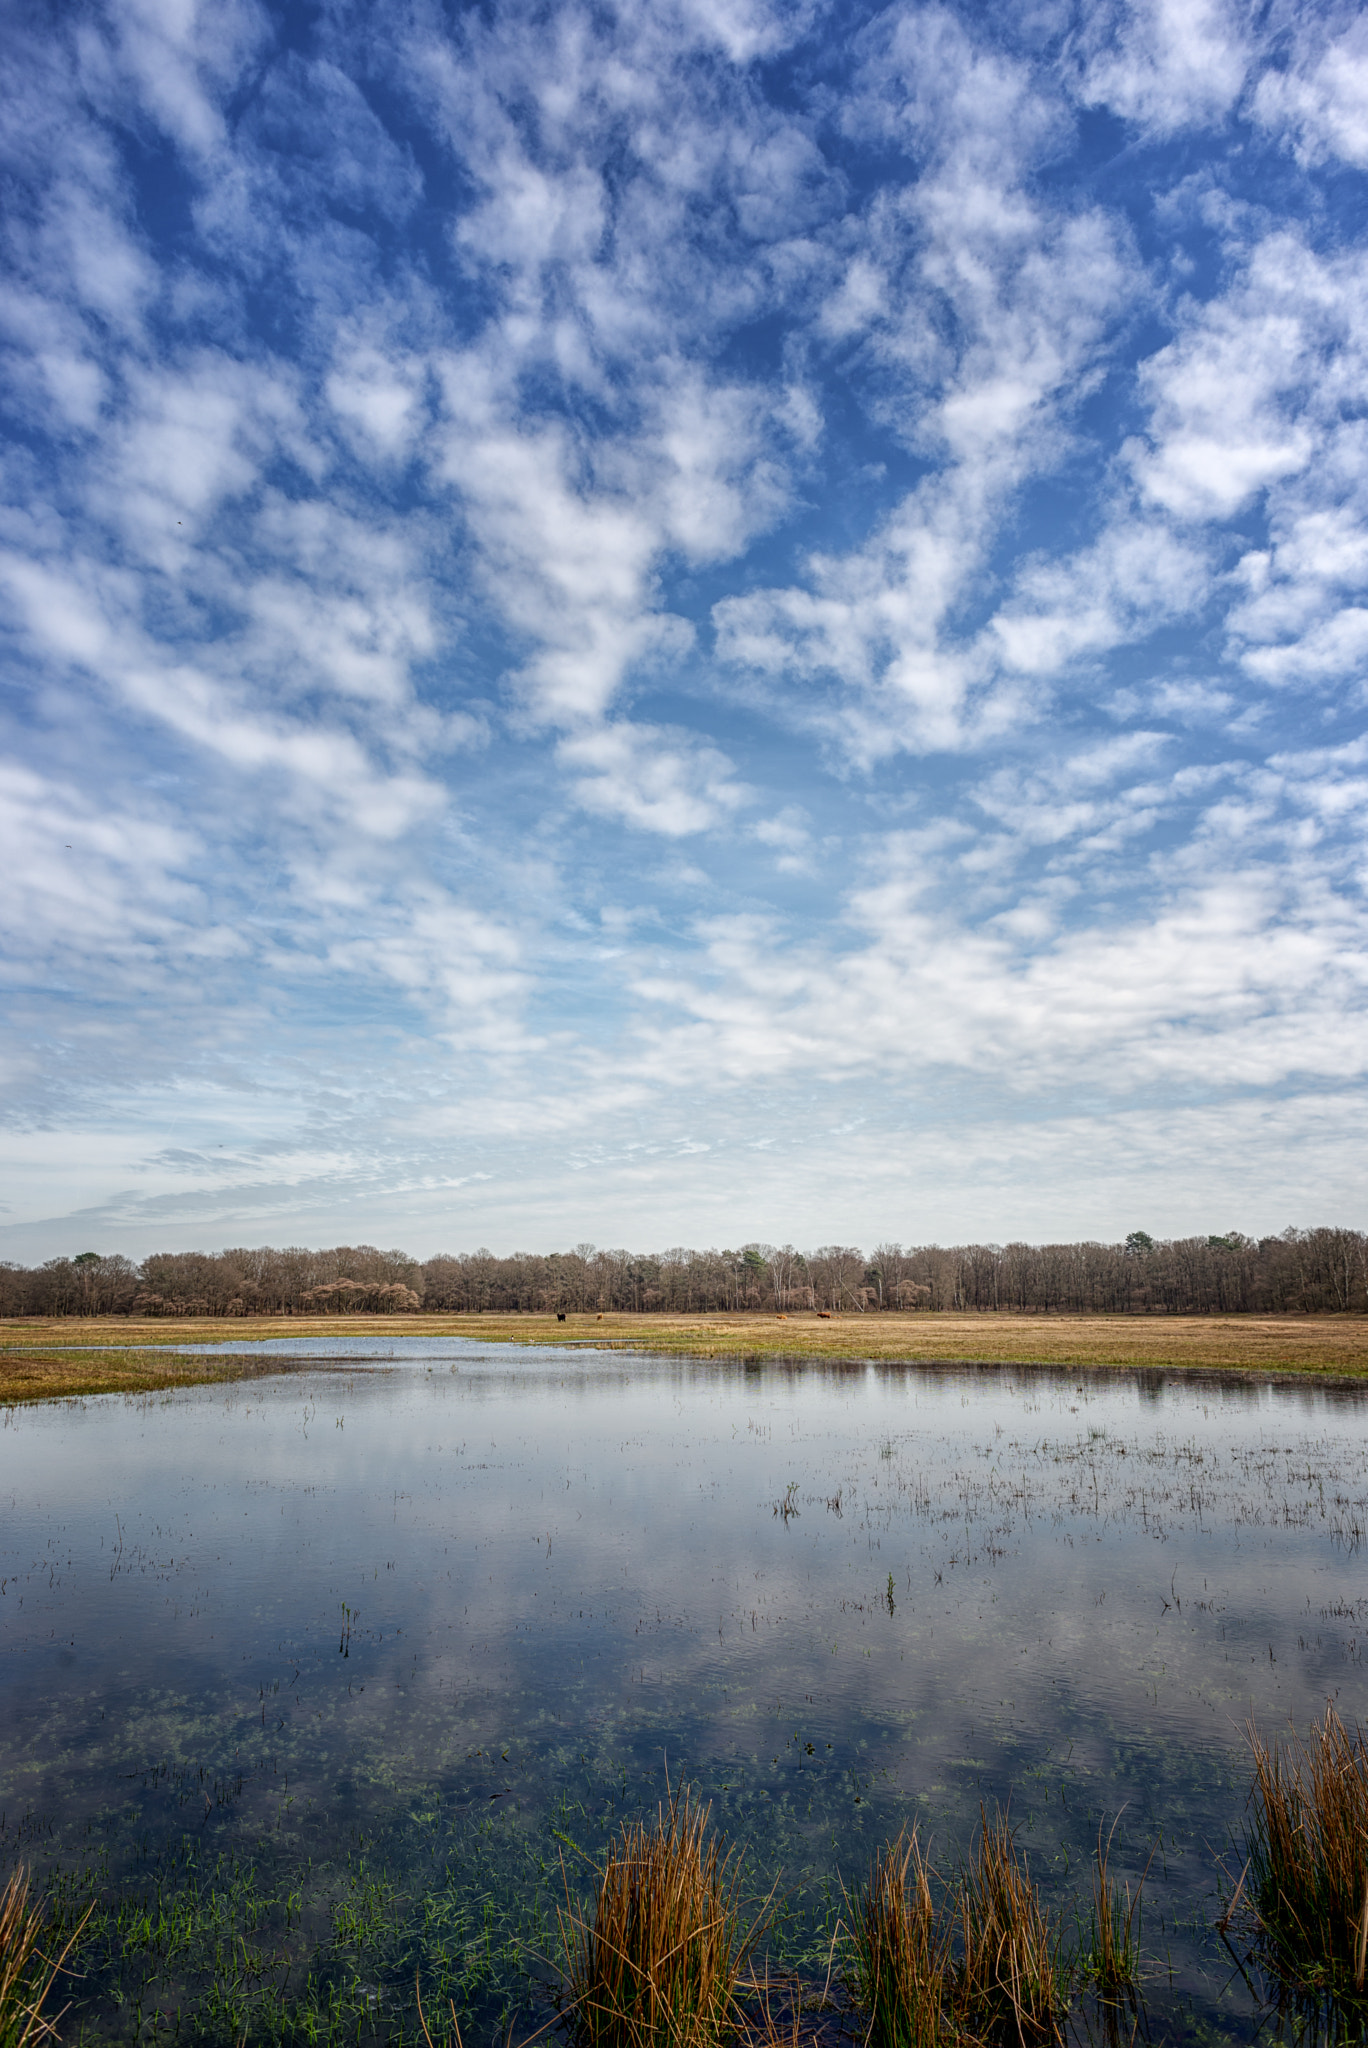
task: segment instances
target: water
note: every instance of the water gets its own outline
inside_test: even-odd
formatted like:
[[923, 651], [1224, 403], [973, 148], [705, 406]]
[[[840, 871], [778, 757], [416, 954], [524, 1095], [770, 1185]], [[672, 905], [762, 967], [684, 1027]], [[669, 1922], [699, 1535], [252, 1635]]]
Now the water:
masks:
[[969, 1849], [981, 1803], [1008, 1805], [1035, 1875], [1063, 1910], [1086, 1897], [1096, 1828], [1119, 1815], [1113, 1869], [1135, 1881], [1155, 1844], [1144, 1921], [1151, 2023], [1164, 2038], [1249, 2039], [1259, 2011], [1212, 1926], [1243, 1859], [1236, 1845], [1249, 1779], [1245, 1725], [1304, 1727], [1333, 1698], [1350, 1722], [1363, 1713], [1361, 1528], [1368, 1522], [1368, 1442], [1358, 1393], [1114, 1374], [695, 1362], [439, 1340], [328, 1340], [329, 1364], [308, 1366], [309, 1340], [291, 1340], [288, 1375], [149, 1398], [107, 1397], [7, 1411], [0, 1449], [0, 1849], [96, 1903], [65, 2038], [414, 2038], [416, 1972], [439, 2013], [453, 1997], [473, 2043], [517, 2006], [519, 2034], [541, 2022], [563, 1883], [581, 1891], [608, 1835], [687, 1777], [741, 1850], [757, 1900], [778, 1880], [770, 1945], [775, 1961], [824, 1973], [841, 1899], [877, 1845], [915, 1818], [944, 1868]]

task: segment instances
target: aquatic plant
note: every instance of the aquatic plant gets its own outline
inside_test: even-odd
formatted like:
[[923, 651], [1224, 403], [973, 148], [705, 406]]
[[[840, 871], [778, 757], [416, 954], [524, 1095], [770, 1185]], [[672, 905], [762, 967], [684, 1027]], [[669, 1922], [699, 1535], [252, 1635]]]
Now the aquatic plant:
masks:
[[571, 1902], [567, 1880], [565, 1908], [558, 1914], [566, 1980], [562, 2000], [572, 2038], [583, 2048], [709, 2048], [735, 2030], [738, 1974], [759, 1927], [742, 1934], [732, 1858], [708, 1832], [709, 1806], [698, 1804], [687, 1786], [673, 1792], [653, 1823], [626, 1823], [618, 1840], [610, 1844], [590, 1918]]
[[1013, 1832], [1004, 1814], [990, 1821], [983, 1808], [975, 1855], [960, 1875], [955, 1891], [960, 1950], [951, 1980], [950, 2012], [958, 2030], [978, 2042], [1032, 2045], [1060, 2038], [1064, 2003], [1059, 1931], [1045, 1910], [1025, 1862], [1018, 1855]]
[[1093, 1893], [1089, 1929], [1074, 1964], [1078, 1976], [1093, 1985], [1104, 1999], [1114, 2000], [1133, 1993], [1139, 1988], [1141, 1897], [1149, 1866], [1148, 1862], [1132, 1896], [1129, 1884], [1114, 1883], [1110, 1877], [1109, 1860], [1112, 1841], [1120, 1818], [1119, 1813], [1104, 1843], [1099, 1821], [1093, 1876]]
[[914, 1828], [875, 1854], [867, 1882], [850, 1903], [849, 1940], [851, 1989], [857, 2004], [868, 2015], [867, 2048], [934, 2048], [942, 2033], [945, 2012], [949, 1947], [945, 1931], [938, 1927], [928, 1868]]
[[40, 2010], [69, 1952], [79, 1926], [55, 1956], [41, 1947], [48, 1919], [41, 1903], [30, 1903], [28, 1875], [21, 1867], [14, 1871], [0, 1901], [0, 2048], [30, 2048], [30, 2044], [57, 2040], [55, 2019], [44, 2016]]
[[1247, 1835], [1247, 1890], [1263, 1959], [1277, 1977], [1305, 1991], [1351, 2002], [1365, 1998], [1365, 1966], [1368, 1962], [1368, 1750], [1360, 1727], [1350, 1734], [1332, 1703], [1320, 1724], [1312, 1724], [1304, 1741], [1295, 1736], [1282, 1750], [1264, 1742], [1251, 1722], [1249, 1730], [1255, 1773]]

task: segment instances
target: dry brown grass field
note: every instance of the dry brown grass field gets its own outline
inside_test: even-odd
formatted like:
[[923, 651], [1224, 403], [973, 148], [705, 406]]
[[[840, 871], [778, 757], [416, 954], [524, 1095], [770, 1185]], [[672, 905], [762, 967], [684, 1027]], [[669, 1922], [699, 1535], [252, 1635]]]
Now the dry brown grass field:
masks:
[[1354, 1377], [1368, 1375], [1368, 1318], [1356, 1316], [1258, 1317], [1165, 1317], [932, 1313], [853, 1313], [822, 1319], [808, 1312], [660, 1316], [569, 1311], [565, 1323], [548, 1313], [149, 1320], [13, 1320], [0, 1322], [0, 1404], [105, 1392], [136, 1392], [251, 1377], [290, 1369], [276, 1356], [185, 1357], [178, 1347], [285, 1336], [307, 1337], [325, 1348], [328, 1338], [457, 1335], [489, 1341], [577, 1346], [594, 1344], [653, 1353], [701, 1356], [965, 1363], [1048, 1364], [1088, 1368], [1143, 1368]]

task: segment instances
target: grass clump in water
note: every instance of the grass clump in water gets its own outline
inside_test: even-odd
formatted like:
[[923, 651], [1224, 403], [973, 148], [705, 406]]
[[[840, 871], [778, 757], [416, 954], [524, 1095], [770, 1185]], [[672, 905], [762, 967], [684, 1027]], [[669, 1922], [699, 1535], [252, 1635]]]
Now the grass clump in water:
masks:
[[958, 2033], [977, 2042], [1020, 2045], [1025, 2048], [1060, 2038], [1064, 2001], [1059, 1932], [1044, 1908], [1025, 1862], [1018, 1856], [1013, 1832], [1004, 1815], [990, 1821], [982, 1809], [976, 1854], [958, 1879], [956, 1906], [960, 1950], [951, 1985], [951, 2006]]
[[928, 1869], [914, 1829], [876, 1854], [867, 1883], [851, 1903], [852, 1990], [858, 2006], [869, 2016], [867, 2048], [934, 2048], [941, 2038], [944, 2022], [949, 1954], [947, 1935], [937, 1925]]
[[698, 1805], [686, 1786], [672, 1794], [653, 1825], [630, 1822], [609, 1849], [590, 1919], [568, 1901], [559, 1916], [566, 1982], [562, 1997], [572, 2040], [581, 2048], [712, 2048], [737, 2028], [736, 1986], [742, 1965], [757, 1930], [743, 1937], [731, 1857], [707, 1831], [710, 1807]]
[[1119, 1814], [1104, 1844], [1100, 1822], [1093, 1875], [1093, 1898], [1088, 1933], [1075, 1962], [1077, 1976], [1093, 1985], [1104, 2002], [1134, 1997], [1139, 1988], [1141, 1895], [1149, 1867], [1148, 1863], [1132, 1897], [1130, 1885], [1113, 1882], [1108, 1868], [1111, 1845], [1120, 1818]]
[[990, 1819], [983, 1810], [975, 1856], [959, 1873], [939, 1915], [933, 1895], [936, 1874], [923, 1857], [914, 1831], [876, 1854], [867, 1883], [851, 1905], [851, 1988], [856, 2004], [868, 2015], [867, 2048], [936, 2048], [940, 2042], [962, 2044], [962, 2048], [1032, 2048], [1061, 2039], [1065, 1999], [1059, 1932], [1044, 1907], [1005, 1817]]
[[1247, 1831], [1249, 1894], [1263, 1959], [1279, 1979], [1302, 1992], [1352, 2003], [1364, 2001], [1368, 1942], [1368, 1751], [1361, 1728], [1350, 1734], [1333, 1705], [1328, 1705], [1322, 1722], [1281, 1750], [1263, 1742], [1251, 1723], [1250, 1739], [1254, 1757], [1253, 1815]]

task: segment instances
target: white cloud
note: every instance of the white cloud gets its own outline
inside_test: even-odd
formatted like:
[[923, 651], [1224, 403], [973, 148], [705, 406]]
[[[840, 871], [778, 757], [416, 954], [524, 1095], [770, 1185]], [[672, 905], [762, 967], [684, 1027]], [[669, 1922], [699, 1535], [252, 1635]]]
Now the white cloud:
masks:
[[122, 0], [119, 6], [82, 20], [74, 32], [82, 86], [101, 103], [113, 108], [133, 125], [151, 119], [185, 151], [203, 159], [221, 149], [227, 139], [221, 99], [266, 41], [269, 34], [265, 13], [250, 0]]
[[[1247, 864], [1202, 879], [1159, 884], [1157, 901], [1132, 915], [1091, 922], [1076, 917], [1042, 945], [1040, 922], [998, 919], [977, 930], [920, 905], [896, 876], [854, 893], [849, 916], [865, 941], [836, 953], [792, 943], [751, 923], [714, 924], [706, 930], [706, 972], [695, 976], [642, 976], [637, 988], [662, 1021], [644, 1026], [639, 1072], [685, 1087], [716, 1079], [883, 1076], [974, 1072], [1031, 1093], [1084, 1085], [1104, 1097], [1122, 1085], [1282, 1086], [1311, 1075], [1334, 1081], [1363, 1076], [1368, 1059], [1356, 1014], [1368, 980], [1361, 964], [1368, 928], [1363, 903], [1325, 892], [1315, 878]], [[1064, 827], [1073, 838], [1095, 822], [1084, 804]]]
[[324, 387], [328, 401], [362, 444], [362, 452], [398, 458], [410, 451], [420, 420], [423, 381], [421, 366], [401, 357], [397, 359], [363, 342], [342, 352]]
[[587, 811], [672, 838], [700, 833], [726, 820], [748, 801], [750, 793], [735, 777], [734, 765], [717, 749], [682, 731], [618, 721], [569, 736], [559, 742], [555, 759], [569, 774], [575, 798]]
[[166, 658], [124, 613], [128, 581], [81, 577], [13, 557], [0, 559], [0, 581], [7, 585], [33, 643], [64, 661], [77, 663], [126, 706], [195, 747], [224, 768], [281, 779], [310, 814], [331, 815], [382, 840], [402, 834], [445, 802], [440, 784], [413, 769], [387, 772], [355, 735], [339, 725], [285, 717], [272, 707], [254, 705], [247, 693], [203, 667]]
[[788, 805], [771, 818], [759, 820], [751, 829], [756, 841], [774, 850], [776, 871], [791, 874], [810, 874], [814, 872], [810, 832], [807, 817], [800, 806]]
[[1360, 14], [1351, 14], [1341, 33], [1335, 35], [1335, 11], [1308, 8], [1297, 21], [1287, 66], [1263, 72], [1252, 98], [1253, 119], [1286, 142], [1302, 165], [1311, 166], [1335, 157], [1360, 169], [1368, 165], [1368, 26]]
[[1135, 449], [1132, 464], [1144, 494], [1180, 518], [1229, 518], [1266, 487], [1305, 469], [1315, 445], [1314, 425], [1305, 415], [1309, 387], [1320, 372], [1326, 314], [1332, 321], [1344, 279], [1313, 258], [1297, 236], [1280, 232], [1258, 246], [1237, 286], [1207, 306], [1193, 307], [1179, 338], [1144, 364], [1140, 382], [1153, 410], [1149, 444]]
[[1154, 711], [1172, 717], [1184, 724], [1225, 723], [1237, 709], [1237, 701], [1230, 691], [1201, 680], [1184, 678], [1162, 682], [1150, 693], [1150, 702]]
[[591, 460], [560, 424], [519, 418], [516, 400], [484, 353], [446, 360], [440, 370], [447, 402], [437, 472], [460, 495], [486, 589], [504, 619], [532, 649], [517, 678], [531, 717], [564, 726], [603, 716], [639, 663], [666, 666], [691, 645], [693, 631], [685, 620], [658, 608], [657, 576], [671, 552], [697, 564], [728, 557], [772, 519], [784, 500], [784, 481], [776, 465], [761, 459], [756, 395], [731, 385], [706, 384], [689, 370], [640, 392], [642, 420], [634, 437], [607, 437]]
[[1166, 136], [1183, 129], [1219, 121], [1239, 98], [1255, 47], [1246, 15], [1228, 0], [1105, 0], [1087, 10], [1079, 40], [1080, 94], [1085, 104], [1102, 104], [1154, 135]]
[[1030, 188], [1032, 166], [1065, 132], [1062, 106], [1036, 90], [1028, 67], [975, 44], [947, 12], [892, 10], [872, 33], [869, 59], [847, 119], [873, 123], [927, 157], [915, 178], [870, 210], [866, 251], [848, 263], [840, 291], [820, 308], [819, 327], [830, 333], [871, 322], [869, 346], [893, 376], [886, 414], [914, 447], [935, 460], [937, 472], [907, 495], [864, 546], [848, 555], [812, 554], [804, 586], [721, 600], [713, 612], [721, 658], [776, 679], [833, 677], [849, 695], [808, 714], [845, 751], [864, 763], [901, 749], [952, 749], [981, 744], [1020, 716], [1020, 698], [994, 684], [992, 660], [957, 628], [956, 615], [1023, 483], [1055, 466], [1068, 443], [1064, 427], [1131, 277], [1129, 255], [1113, 224], [1097, 211], [1048, 212]]
[[258, 484], [267, 465], [282, 452], [314, 468], [318, 460], [309, 443], [293, 378], [278, 367], [249, 366], [217, 351], [196, 351], [182, 365], [130, 365], [125, 368], [127, 402], [109, 424], [87, 479], [88, 504], [109, 526], [120, 530], [126, 546], [141, 546], [154, 562], [185, 561], [185, 549], [228, 500], [244, 498]]
[[152, 810], [141, 815], [128, 804], [109, 805], [74, 785], [11, 760], [0, 764], [0, 859], [9, 878], [0, 913], [11, 946], [31, 958], [111, 957], [136, 965], [149, 948], [172, 941], [187, 954], [215, 951], [215, 936], [205, 923], [203, 894], [187, 876], [203, 857], [203, 845], [184, 825]]
[[1336, 681], [1348, 675], [1360, 680], [1360, 698], [1368, 697], [1368, 606], [1355, 605], [1344, 607], [1293, 642], [1282, 645], [1248, 648], [1242, 662], [1248, 672], [1261, 681], [1280, 686], [1294, 682]]
[[1119, 507], [1096, 541], [1075, 557], [1026, 564], [1019, 573], [1012, 598], [993, 618], [989, 630], [1005, 666], [1029, 675], [1053, 677], [1081, 657], [1093, 655], [1150, 632], [1157, 624], [1191, 613], [1202, 604], [1210, 588], [1210, 564], [1201, 549], [1160, 522]]
[[377, 212], [394, 222], [403, 220], [421, 197], [422, 181], [410, 150], [395, 140], [371, 108], [355, 81], [327, 59], [307, 61], [291, 51], [271, 66], [251, 104], [245, 128], [257, 151], [252, 168], [263, 187], [280, 186], [284, 211], [314, 214], [328, 204], [365, 217]]
[[13, 287], [0, 293], [0, 329], [9, 344], [5, 366], [7, 386], [22, 399], [27, 417], [36, 425], [50, 415], [51, 425], [60, 434], [72, 428], [88, 430], [95, 426], [108, 389], [107, 376], [89, 347], [84, 323], [67, 308], [48, 302], [34, 293]]
[[1325, 478], [1319, 473], [1308, 492], [1288, 494], [1278, 509], [1274, 546], [1244, 555], [1232, 581], [1246, 593], [1226, 613], [1232, 646], [1243, 651], [1243, 665], [1248, 673], [1295, 678], [1322, 671], [1323, 662], [1313, 651], [1328, 652], [1335, 639], [1344, 636], [1346, 660], [1330, 666], [1335, 673], [1353, 669], [1353, 618], [1357, 607], [1343, 600], [1368, 584], [1368, 564], [1361, 564], [1367, 534], [1355, 509], [1342, 504], [1325, 513], [1305, 509], [1306, 499], [1320, 495]]

